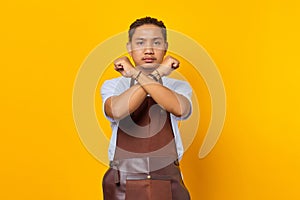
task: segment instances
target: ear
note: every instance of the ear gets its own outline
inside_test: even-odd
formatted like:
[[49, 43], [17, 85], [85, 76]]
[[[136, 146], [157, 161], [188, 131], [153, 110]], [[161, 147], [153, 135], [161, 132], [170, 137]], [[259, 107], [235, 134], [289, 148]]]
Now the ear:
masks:
[[131, 57], [132, 55], [132, 49], [131, 42], [127, 42], [126, 47], [128, 52]]
[[164, 47], [165, 51], [165, 55], [168, 49], [168, 42], [165, 42]]

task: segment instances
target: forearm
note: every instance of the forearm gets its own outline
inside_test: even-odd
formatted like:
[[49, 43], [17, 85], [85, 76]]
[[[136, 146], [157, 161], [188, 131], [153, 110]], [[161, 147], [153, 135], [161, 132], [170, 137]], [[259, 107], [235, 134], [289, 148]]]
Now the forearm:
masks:
[[143, 88], [139, 85], [135, 85], [130, 88], [121, 94], [117, 96], [113, 96], [107, 99], [105, 103], [105, 114], [112, 118], [119, 120], [125, 117], [137, 109], [141, 104], [144, 100], [147, 94]]
[[138, 81], [145, 91], [147, 93], [161, 106], [169, 112], [175, 115], [176, 116], [184, 116], [188, 114], [190, 110], [190, 104], [187, 98], [182, 95], [178, 94], [154, 80], [148, 76], [144, 74], [140, 74], [139, 78], [138, 76]]

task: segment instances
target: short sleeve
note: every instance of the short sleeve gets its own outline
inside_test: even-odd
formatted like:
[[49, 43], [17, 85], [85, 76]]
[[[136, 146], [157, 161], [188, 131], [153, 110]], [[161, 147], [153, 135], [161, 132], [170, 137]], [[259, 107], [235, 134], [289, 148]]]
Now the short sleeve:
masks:
[[167, 81], [166, 79], [166, 84], [165, 86], [179, 94], [182, 95], [187, 98], [190, 103], [190, 111], [186, 116], [182, 117], [175, 117], [177, 121], [178, 120], [184, 120], [190, 117], [190, 116], [192, 112], [192, 99], [191, 101], [192, 95], [192, 89], [188, 82], [180, 80], [172, 79], [168, 79]]
[[104, 82], [101, 88], [102, 106], [103, 112], [105, 116], [109, 121], [114, 122], [116, 121], [110, 117], [106, 115], [104, 107], [106, 100], [110, 97], [119, 95], [125, 91], [128, 86], [127, 85], [125, 80], [121, 78], [118, 78], [114, 79], [108, 80]]

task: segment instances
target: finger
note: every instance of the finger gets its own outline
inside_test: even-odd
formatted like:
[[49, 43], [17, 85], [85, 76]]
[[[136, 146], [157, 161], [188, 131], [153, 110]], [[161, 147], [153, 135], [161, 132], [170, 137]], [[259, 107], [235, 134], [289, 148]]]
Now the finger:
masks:
[[170, 66], [174, 69], [177, 69], [179, 66], [179, 62], [172, 63], [172, 66]]
[[124, 69], [122, 64], [115, 64], [114, 70], [115, 69], [117, 71], [123, 71]]
[[124, 68], [122, 67], [118, 67], [117, 66], [116, 71], [121, 72], [119, 71], [124, 71]]
[[125, 70], [122, 68], [118, 68], [117, 67], [116, 71], [120, 72]]

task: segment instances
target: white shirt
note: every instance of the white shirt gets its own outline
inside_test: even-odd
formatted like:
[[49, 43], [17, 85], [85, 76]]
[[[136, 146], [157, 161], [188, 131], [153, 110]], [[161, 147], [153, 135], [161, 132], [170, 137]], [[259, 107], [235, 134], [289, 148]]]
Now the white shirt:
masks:
[[[117, 134], [118, 129], [119, 121], [111, 118], [105, 114], [104, 107], [105, 102], [109, 97], [119, 95], [125, 91], [130, 88], [130, 84], [131, 78], [120, 77], [119, 78], [115, 78], [104, 82], [101, 88], [101, 93], [103, 105], [103, 111], [107, 119], [111, 122], [112, 134], [108, 151], [108, 157], [111, 162], [113, 160], [116, 148]], [[184, 96], [189, 100], [191, 107], [189, 114], [183, 118], [170, 114], [171, 122], [176, 146], [178, 155], [178, 159], [181, 159], [184, 151], [181, 138], [179, 131], [178, 125], [178, 121], [186, 119], [191, 115], [192, 109], [191, 97], [192, 95], [192, 90], [188, 82], [167, 77], [163, 77], [162, 80], [164, 86], [175, 92]]]

